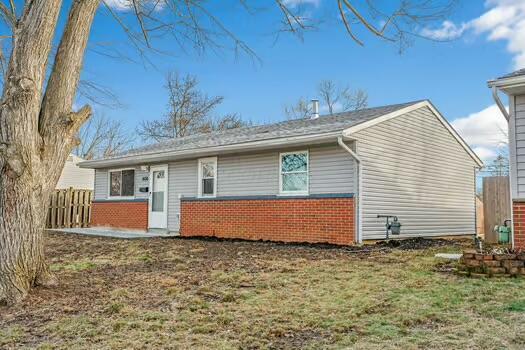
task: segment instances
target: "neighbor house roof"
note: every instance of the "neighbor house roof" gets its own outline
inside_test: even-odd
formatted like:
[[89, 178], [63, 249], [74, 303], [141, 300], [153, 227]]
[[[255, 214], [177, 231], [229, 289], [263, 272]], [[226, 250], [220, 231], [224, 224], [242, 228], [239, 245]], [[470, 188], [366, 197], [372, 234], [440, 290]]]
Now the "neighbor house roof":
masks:
[[[401, 111], [411, 107], [421, 107], [425, 105], [433, 108], [429, 101], [416, 101], [406, 103], [390, 105], [324, 116], [314, 119], [300, 119], [259, 126], [245, 127], [207, 134], [200, 134], [179, 138], [134, 149], [116, 156], [102, 159], [83, 162], [82, 167], [100, 168], [119, 165], [143, 164], [147, 162], [152, 162], [204, 156], [220, 153], [246, 151], [266, 148], [319, 143], [334, 139], [338, 136], [343, 136], [342, 131], [350, 129], [359, 125], [366, 125], [377, 119], [396, 115]], [[464, 145], [473, 156], [477, 158], [465, 143]], [[460, 139], [458, 135], [453, 131], [454, 135]]]

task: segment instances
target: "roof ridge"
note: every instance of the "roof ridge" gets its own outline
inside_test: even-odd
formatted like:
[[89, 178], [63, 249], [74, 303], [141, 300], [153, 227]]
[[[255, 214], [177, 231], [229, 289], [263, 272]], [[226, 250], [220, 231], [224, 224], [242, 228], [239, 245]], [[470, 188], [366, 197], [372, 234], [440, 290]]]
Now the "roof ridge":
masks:
[[[425, 99], [401, 103], [364, 108], [357, 110], [322, 115], [315, 119], [306, 118], [292, 119], [272, 123], [255, 125], [225, 130], [206, 133], [201, 133], [180, 137], [158, 142], [156, 142], [131, 149], [116, 156], [138, 152], [145, 151], [154, 147], [165, 147], [186, 141], [191, 142], [191, 140], [198, 140], [205, 136], [209, 138], [215, 138], [225, 136], [240, 134], [247, 130], [268, 129], [274, 128], [280, 126], [309, 123], [314, 124], [319, 124], [330, 118], [334, 119], [356, 115], [384, 109], [394, 108], [399, 107], [399, 109], [425, 101]], [[265, 132], [271, 132], [269, 130]]]

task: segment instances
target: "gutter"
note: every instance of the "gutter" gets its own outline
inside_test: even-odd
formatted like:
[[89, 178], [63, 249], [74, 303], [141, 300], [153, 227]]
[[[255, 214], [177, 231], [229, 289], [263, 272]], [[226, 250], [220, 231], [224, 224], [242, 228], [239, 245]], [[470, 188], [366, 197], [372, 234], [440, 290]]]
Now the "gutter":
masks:
[[[343, 136], [338, 136], [337, 141], [340, 147], [342, 148], [351, 155], [353, 159], [355, 159], [357, 166], [357, 179], [358, 183], [357, 196], [356, 195], [357, 201], [357, 231], [356, 229], [357, 237], [357, 243], [360, 244], [362, 243], [362, 212], [361, 205], [362, 181], [361, 160], [359, 156], [350, 148], [346, 144], [343, 140]], [[357, 140], [353, 139], [352, 140], [355, 144], [357, 149]]]
[[158, 163], [185, 159], [189, 159], [208, 156], [214, 156], [218, 154], [223, 154], [252, 151], [257, 151], [263, 149], [282, 148], [283, 146], [290, 147], [320, 143], [329, 141], [333, 142], [333, 137], [341, 135], [341, 131], [296, 136], [280, 137], [255, 141], [249, 141], [233, 144], [205, 147], [196, 147], [179, 151], [175, 150], [151, 151], [147, 153], [129, 154], [118, 157], [98, 160], [91, 160], [78, 163], [79, 168], [104, 168], [120, 166], [142, 165], [148, 163]]

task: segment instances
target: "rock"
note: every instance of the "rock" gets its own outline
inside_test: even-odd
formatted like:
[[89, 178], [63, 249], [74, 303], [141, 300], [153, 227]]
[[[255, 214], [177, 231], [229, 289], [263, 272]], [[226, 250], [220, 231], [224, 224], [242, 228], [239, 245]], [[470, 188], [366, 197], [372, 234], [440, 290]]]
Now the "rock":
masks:
[[488, 274], [492, 276], [497, 275], [501, 275], [506, 273], [506, 269], [502, 267], [489, 267], [487, 270]]
[[525, 267], [524, 266], [524, 261], [516, 260], [504, 260], [501, 265], [508, 269], [511, 268]]
[[493, 260], [494, 256], [492, 254], [488, 254], [479, 253], [475, 254], [475, 259], [478, 260]]
[[471, 267], [476, 267], [481, 266], [481, 261], [479, 260], [472, 259], [470, 260], [465, 260], [465, 265]]
[[516, 258], [516, 255], [514, 254], [496, 254], [495, 256], [494, 254], [494, 259], [497, 260], [512, 260]]
[[493, 260], [486, 260], [488, 261], [483, 261], [483, 265], [489, 267], [500, 267], [501, 265], [501, 261]]

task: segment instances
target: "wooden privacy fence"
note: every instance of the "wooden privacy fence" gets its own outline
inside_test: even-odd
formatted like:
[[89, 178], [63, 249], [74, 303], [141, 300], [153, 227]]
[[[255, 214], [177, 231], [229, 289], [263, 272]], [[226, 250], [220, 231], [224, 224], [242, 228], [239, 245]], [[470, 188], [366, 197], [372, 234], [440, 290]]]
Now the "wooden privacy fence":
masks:
[[498, 243], [498, 234], [493, 231], [495, 225], [502, 225], [505, 219], [511, 219], [510, 194], [510, 184], [508, 176], [495, 176], [491, 177], [483, 177], [483, 204], [484, 218], [485, 240], [490, 243]]
[[91, 190], [77, 189], [70, 188], [68, 189], [55, 190], [52, 194], [50, 198], [47, 221], [47, 228], [61, 228], [84, 227], [88, 227], [91, 213], [91, 206], [93, 191]]

